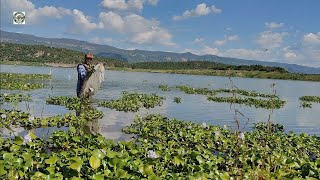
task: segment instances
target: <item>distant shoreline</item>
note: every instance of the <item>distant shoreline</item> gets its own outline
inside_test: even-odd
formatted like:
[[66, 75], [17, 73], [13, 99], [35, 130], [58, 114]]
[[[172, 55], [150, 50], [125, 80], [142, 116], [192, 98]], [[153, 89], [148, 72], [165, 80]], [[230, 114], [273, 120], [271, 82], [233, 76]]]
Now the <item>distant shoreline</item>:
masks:
[[[310, 81], [316, 82], [320, 82], [320, 74], [303, 74], [287, 73], [269, 72], [257, 71], [235, 70], [212, 70], [208, 69], [184, 70], [173, 70], [151, 69], [140, 69], [124, 68], [110, 67], [106, 67], [107, 70], [117, 71], [140, 72], [160, 73], [175, 74], [203, 75], [208, 76], [236, 77], [245, 78], [271, 79], [284, 80]], [[56, 63], [48, 63], [32, 62], [10, 61], [0, 61], [0, 64], [13, 65], [39, 66], [55, 67], [70, 68], [75, 68], [78, 64]]]

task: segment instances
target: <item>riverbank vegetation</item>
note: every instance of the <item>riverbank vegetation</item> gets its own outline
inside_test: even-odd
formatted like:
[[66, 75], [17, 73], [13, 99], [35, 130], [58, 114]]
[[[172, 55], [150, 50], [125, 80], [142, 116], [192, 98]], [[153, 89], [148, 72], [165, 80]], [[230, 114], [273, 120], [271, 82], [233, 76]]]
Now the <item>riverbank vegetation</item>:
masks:
[[[310, 81], [320, 81], [320, 74], [306, 74], [292, 73], [280, 67], [271, 67], [259, 65], [229, 65], [220, 63], [204, 61], [171, 62], [143, 62], [130, 64], [125, 61], [114, 59], [100, 57], [96, 56], [94, 59], [94, 63], [101, 62], [109, 69], [114, 70], [118, 70], [140, 72], [150, 72], [163, 73], [184, 74], [201, 75], [214, 76], [238, 77], [249, 78], [278, 79]], [[54, 48], [49, 46], [37, 45], [26, 45], [7, 43], [1, 42], [0, 57], [0, 63], [7, 64], [34, 65], [65, 67], [74, 67], [83, 61], [84, 53], [76, 51], [60, 48]]]
[[[83, 62], [84, 58], [84, 53], [76, 51], [66, 49], [62, 48], [56, 48], [48, 46], [38, 45], [27, 45], [7, 43], [1, 42], [1, 46], [0, 51], [1, 62], [4, 63], [8, 62], [8, 63], [16, 61], [25, 63], [30, 63], [30, 65], [51, 65], [49, 63], [68, 64], [68, 65], [72, 64], [75, 66], [78, 64]], [[95, 56], [93, 62], [101, 62], [107, 67], [129, 67], [128, 63], [123, 61], [107, 58], [103, 58]]]

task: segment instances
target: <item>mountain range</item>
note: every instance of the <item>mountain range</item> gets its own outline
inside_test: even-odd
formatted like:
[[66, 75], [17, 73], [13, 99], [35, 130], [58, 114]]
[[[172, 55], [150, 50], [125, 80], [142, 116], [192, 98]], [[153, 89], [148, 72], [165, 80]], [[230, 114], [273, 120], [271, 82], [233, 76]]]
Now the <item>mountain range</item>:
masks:
[[19, 33], [8, 32], [6, 31], [0, 30], [0, 41], [14, 43], [30, 45], [44, 45], [53, 47], [64, 48], [84, 52], [90, 52], [102, 57], [107, 57], [125, 61], [129, 63], [144, 62], [169, 62], [192, 61], [211, 61], [225, 64], [236, 65], [259, 65], [280, 67], [284, 68], [290, 72], [310, 74], [320, 74], [320, 68], [309, 67], [300, 65], [283, 63], [263, 61], [252, 60], [248, 60], [235, 58], [223, 57], [212, 55], [196, 55], [189, 52], [185, 53], [164, 52], [160, 51], [132, 50], [128, 50], [122, 49], [107, 45], [96, 44], [84, 41], [72, 39], [62, 38], [53, 38], [37, 37], [37, 36]]

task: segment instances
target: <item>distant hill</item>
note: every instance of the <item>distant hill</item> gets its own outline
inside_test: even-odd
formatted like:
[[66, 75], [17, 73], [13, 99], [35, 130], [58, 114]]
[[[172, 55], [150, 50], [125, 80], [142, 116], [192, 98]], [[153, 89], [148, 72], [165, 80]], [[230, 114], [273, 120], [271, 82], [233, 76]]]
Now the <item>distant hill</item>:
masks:
[[[68, 49], [51, 47], [42, 45], [26, 45], [13, 43], [1, 42], [0, 49], [0, 61], [10, 61], [33, 62], [37, 62], [41, 64], [54, 63], [72, 64], [75, 65], [83, 62], [84, 54], [78, 51]], [[114, 59], [102, 57], [96, 57], [93, 61], [102, 62], [108, 67], [131, 67], [128, 63], [123, 61]]]
[[170, 62], [193, 61], [209, 61], [226, 64], [235, 65], [260, 65], [267, 66], [282, 67], [290, 72], [312, 74], [320, 74], [320, 68], [316, 68], [303, 66], [294, 64], [290, 64], [273, 62], [250, 60], [239, 59], [235, 58], [221, 57], [213, 55], [203, 55], [201, 56], [190, 53], [177, 53], [156, 51], [134, 50], [126, 50], [113, 47], [108, 45], [104, 45], [96, 44], [78, 40], [62, 38], [44, 38], [31, 35], [1, 31], [0, 30], [1, 35], [0, 40], [2, 42], [7, 42], [23, 44], [34, 45], [44, 45], [54, 47], [70, 49], [83, 52], [91, 52], [99, 56], [103, 57], [112, 58], [124, 61], [131, 63], [142, 62]]

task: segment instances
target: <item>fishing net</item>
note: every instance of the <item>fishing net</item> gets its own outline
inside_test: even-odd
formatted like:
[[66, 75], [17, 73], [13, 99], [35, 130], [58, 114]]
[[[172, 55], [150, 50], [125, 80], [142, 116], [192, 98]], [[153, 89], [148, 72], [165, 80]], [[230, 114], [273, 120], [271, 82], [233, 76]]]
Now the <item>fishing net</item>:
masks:
[[95, 94], [96, 90], [97, 91], [101, 84], [104, 79], [104, 75], [105, 69], [103, 65], [103, 64], [100, 63], [94, 66], [94, 70], [92, 72], [88, 72], [92, 74], [90, 75], [85, 79], [83, 87], [81, 93], [80, 92], [80, 97], [89, 97]]

